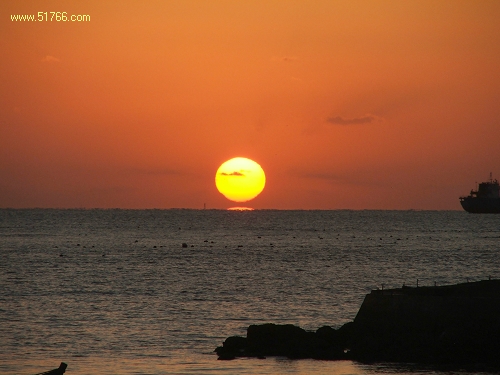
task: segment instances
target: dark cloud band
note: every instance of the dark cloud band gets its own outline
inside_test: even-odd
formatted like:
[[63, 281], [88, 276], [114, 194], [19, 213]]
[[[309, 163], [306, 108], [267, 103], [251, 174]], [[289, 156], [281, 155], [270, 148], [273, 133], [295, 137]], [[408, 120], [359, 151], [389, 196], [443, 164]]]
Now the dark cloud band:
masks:
[[327, 118], [326, 122], [336, 125], [349, 125], [368, 124], [374, 122], [378, 119], [376, 116], [370, 115], [366, 115], [366, 116], [355, 118], [344, 118], [340, 116], [332, 117]]

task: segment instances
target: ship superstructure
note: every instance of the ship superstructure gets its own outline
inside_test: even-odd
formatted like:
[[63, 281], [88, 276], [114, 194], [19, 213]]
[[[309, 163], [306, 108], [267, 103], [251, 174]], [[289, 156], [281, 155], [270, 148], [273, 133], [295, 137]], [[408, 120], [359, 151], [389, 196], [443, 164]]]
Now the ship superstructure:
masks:
[[467, 212], [474, 213], [500, 213], [500, 186], [498, 180], [492, 178], [491, 172], [489, 181], [480, 183], [478, 190], [471, 190], [470, 194], [459, 198], [462, 206]]

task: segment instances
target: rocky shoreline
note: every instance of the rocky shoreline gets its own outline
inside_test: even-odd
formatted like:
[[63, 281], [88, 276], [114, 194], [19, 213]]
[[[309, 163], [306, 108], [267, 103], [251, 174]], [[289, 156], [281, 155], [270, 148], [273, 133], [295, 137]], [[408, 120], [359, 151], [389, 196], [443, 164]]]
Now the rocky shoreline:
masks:
[[334, 360], [349, 359], [349, 353], [345, 350], [350, 336], [349, 327], [353, 324], [349, 323], [337, 330], [327, 326], [322, 327], [314, 332], [307, 331], [297, 326], [291, 325], [280, 325], [270, 323], [261, 325], [252, 325], [247, 328], [247, 337], [232, 336], [225, 340], [222, 347], [215, 348], [215, 351], [221, 360], [226, 360], [233, 359], [237, 357], [252, 357], [263, 358], [269, 356], [282, 356], [295, 359], [303, 359], [308, 358], [328, 360]]
[[384, 290], [374, 290], [366, 296], [354, 320], [337, 329], [327, 326], [322, 327], [314, 331], [308, 331], [293, 325], [265, 324], [248, 326], [246, 337], [233, 336], [226, 339], [222, 346], [215, 349], [219, 360], [228, 360], [240, 357], [250, 357], [263, 358], [269, 356], [282, 356], [294, 359], [310, 358], [324, 360], [354, 360], [362, 362], [406, 362], [428, 364], [441, 364], [474, 365], [500, 368], [500, 279], [444, 286], [422, 287], [406, 287]]

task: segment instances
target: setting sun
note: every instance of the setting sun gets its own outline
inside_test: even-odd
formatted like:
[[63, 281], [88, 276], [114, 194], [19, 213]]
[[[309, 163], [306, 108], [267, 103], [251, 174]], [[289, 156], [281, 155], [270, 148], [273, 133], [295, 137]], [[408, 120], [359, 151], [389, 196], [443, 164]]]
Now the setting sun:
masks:
[[264, 172], [259, 164], [247, 158], [237, 157], [225, 162], [218, 168], [215, 179], [216, 186], [219, 192], [224, 195], [227, 199], [238, 202], [243, 202], [251, 200], [260, 194], [264, 188], [266, 179]]

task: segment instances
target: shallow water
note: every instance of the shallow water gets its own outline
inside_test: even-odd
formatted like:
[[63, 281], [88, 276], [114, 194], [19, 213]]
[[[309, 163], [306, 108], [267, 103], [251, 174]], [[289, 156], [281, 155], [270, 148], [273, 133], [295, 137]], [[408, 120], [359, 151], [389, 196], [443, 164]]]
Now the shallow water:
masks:
[[337, 327], [354, 318], [366, 293], [378, 287], [399, 287], [403, 284], [438, 285], [500, 277], [499, 245], [500, 237], [500, 215], [473, 215], [457, 211], [299, 211], [137, 210], [0, 210], [0, 362], [0, 374], [32, 374], [58, 367], [60, 361], [68, 363], [68, 374], [300, 374], [431, 373], [435, 370], [388, 366], [365, 366], [351, 362], [295, 361], [279, 358], [218, 361], [212, 351], [229, 335], [245, 335], [247, 325], [267, 322], [296, 324], [312, 331], [325, 324]]

